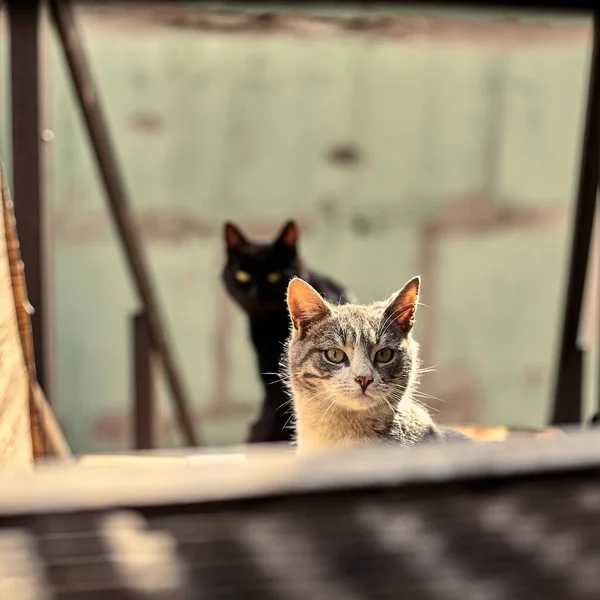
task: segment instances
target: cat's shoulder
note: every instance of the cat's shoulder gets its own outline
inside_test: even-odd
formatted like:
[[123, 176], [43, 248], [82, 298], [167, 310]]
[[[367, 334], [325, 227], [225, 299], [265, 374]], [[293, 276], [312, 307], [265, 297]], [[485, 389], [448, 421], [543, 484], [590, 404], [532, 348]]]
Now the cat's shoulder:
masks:
[[350, 303], [354, 301], [352, 294], [343, 286], [330, 277], [320, 274], [314, 271], [309, 271], [307, 280], [309, 284], [323, 296], [327, 300], [336, 304], [343, 304]]
[[474, 440], [460, 432], [445, 426], [436, 425], [431, 419], [420, 418], [404, 419], [396, 422], [390, 433], [393, 440], [397, 443], [408, 446], [435, 443], [449, 444], [473, 442]]
[[436, 432], [437, 440], [444, 443], [462, 443], [473, 442], [474, 440], [470, 437], [460, 432], [449, 427], [437, 425], [435, 427]]

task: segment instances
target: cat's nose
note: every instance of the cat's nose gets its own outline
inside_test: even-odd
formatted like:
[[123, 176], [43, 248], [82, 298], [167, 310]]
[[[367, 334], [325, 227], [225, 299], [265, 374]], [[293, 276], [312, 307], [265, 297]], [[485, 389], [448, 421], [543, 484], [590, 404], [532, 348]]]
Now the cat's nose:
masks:
[[360, 386], [364, 392], [367, 388], [374, 380], [372, 377], [368, 376], [358, 376], [354, 379]]

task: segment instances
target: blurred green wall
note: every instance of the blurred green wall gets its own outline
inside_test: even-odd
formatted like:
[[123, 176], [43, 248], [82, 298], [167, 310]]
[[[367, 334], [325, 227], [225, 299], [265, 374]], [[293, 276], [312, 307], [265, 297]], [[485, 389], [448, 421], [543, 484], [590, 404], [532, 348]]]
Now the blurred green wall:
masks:
[[[225, 33], [164, 28], [114, 28], [83, 19], [87, 48], [177, 350], [207, 440], [217, 444], [241, 441], [261, 397], [243, 318], [224, 296], [218, 277], [223, 258], [220, 231], [222, 220], [233, 219], [257, 235], [272, 236], [284, 219], [295, 216], [306, 231], [301, 243], [309, 264], [347, 283], [364, 302], [383, 297], [418, 272], [425, 277], [417, 333], [423, 342], [426, 365], [438, 369], [423, 379], [424, 391], [447, 401], [430, 400], [440, 419], [540, 426], [547, 418], [567, 256], [570, 212], [576, 188], [589, 49], [585, 39], [495, 42], [467, 37], [437, 42], [376, 36], [356, 30], [320, 35]], [[130, 447], [128, 412], [132, 396], [130, 318], [138, 308], [60, 54], [54, 42], [50, 52], [53, 204], [59, 417], [76, 452]], [[179, 443], [164, 402], [166, 443]], [[344, 165], [334, 159], [340, 148], [350, 148], [355, 159]]]

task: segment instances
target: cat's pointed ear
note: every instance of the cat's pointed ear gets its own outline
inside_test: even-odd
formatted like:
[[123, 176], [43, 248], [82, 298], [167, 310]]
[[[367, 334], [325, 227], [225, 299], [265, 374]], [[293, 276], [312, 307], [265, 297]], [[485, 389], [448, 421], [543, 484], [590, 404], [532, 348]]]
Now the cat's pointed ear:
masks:
[[296, 250], [299, 237], [299, 229], [297, 225], [294, 220], [288, 220], [285, 224], [279, 234], [274, 243], [276, 245], [282, 245], [287, 247], [295, 251]]
[[402, 329], [406, 334], [412, 329], [418, 302], [420, 285], [420, 277], [417, 276], [407, 282], [401, 290], [392, 296], [384, 312], [384, 322], [388, 322], [395, 321]]
[[305, 331], [312, 325], [318, 322], [331, 313], [331, 311], [322, 297], [314, 288], [300, 278], [293, 278], [288, 285], [287, 296], [288, 309], [291, 317], [294, 328], [299, 331]]
[[232, 250], [237, 248], [242, 245], [247, 244], [246, 239], [239, 229], [231, 222], [226, 222], [224, 225], [224, 236], [226, 244], [228, 250]]

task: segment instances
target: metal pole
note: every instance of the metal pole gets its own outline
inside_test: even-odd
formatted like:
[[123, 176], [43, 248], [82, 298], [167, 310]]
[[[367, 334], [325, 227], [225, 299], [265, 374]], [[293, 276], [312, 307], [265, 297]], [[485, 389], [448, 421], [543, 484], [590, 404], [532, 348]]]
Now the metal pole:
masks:
[[580, 423], [582, 418], [582, 391], [583, 361], [582, 352], [578, 345], [578, 336], [583, 304], [584, 292], [596, 208], [600, 165], [600, 13], [596, 10], [594, 17], [593, 47], [590, 71], [588, 97], [577, 202], [574, 221], [570, 264], [566, 292], [563, 326], [551, 423], [555, 425], [573, 424]]
[[111, 212], [115, 222], [126, 258], [148, 321], [148, 325], [153, 344], [160, 354], [167, 380], [171, 389], [179, 422], [188, 443], [195, 446], [201, 444], [194, 428], [186, 392], [166, 332], [147, 264], [122, 177], [119, 169], [91, 74], [76, 27], [70, 0], [49, 0], [50, 11], [60, 39], [72, 81], [103, 182]]
[[134, 415], [134, 442], [136, 450], [146, 450], [158, 447], [157, 438], [157, 397], [155, 381], [156, 367], [156, 352], [152, 344], [146, 316], [143, 312], [133, 316], [133, 356], [135, 368], [134, 391], [135, 404]]
[[41, 88], [41, 46], [40, 41], [42, 4], [41, 0], [26, 2], [11, 0], [7, 2], [10, 27], [11, 104], [12, 116], [12, 150], [14, 207], [30, 302], [35, 310], [31, 318], [32, 323], [37, 379], [49, 400], [53, 400], [53, 367], [52, 320], [50, 278], [51, 271], [50, 230], [50, 213], [46, 195], [44, 153], [42, 137], [43, 96]]

